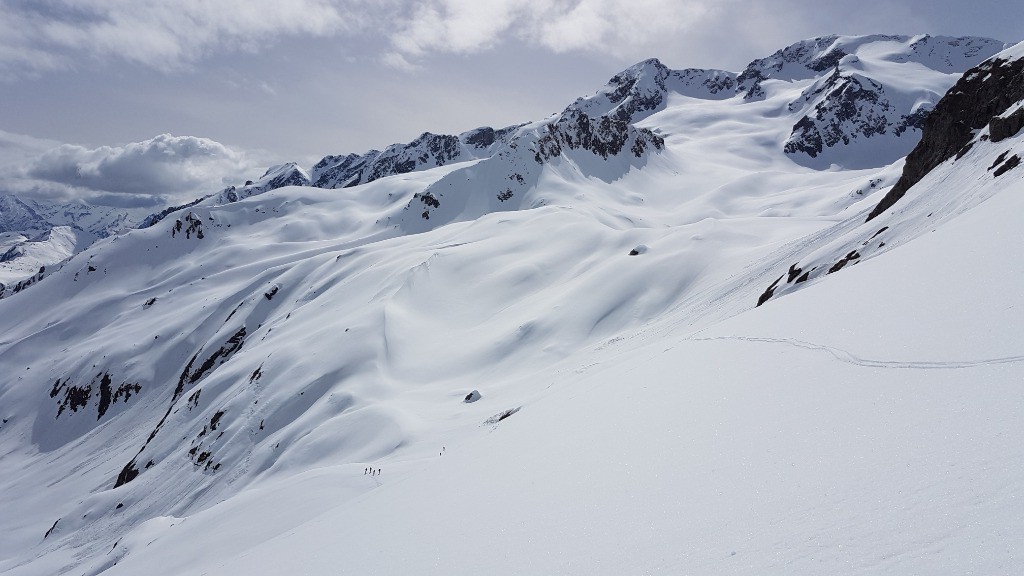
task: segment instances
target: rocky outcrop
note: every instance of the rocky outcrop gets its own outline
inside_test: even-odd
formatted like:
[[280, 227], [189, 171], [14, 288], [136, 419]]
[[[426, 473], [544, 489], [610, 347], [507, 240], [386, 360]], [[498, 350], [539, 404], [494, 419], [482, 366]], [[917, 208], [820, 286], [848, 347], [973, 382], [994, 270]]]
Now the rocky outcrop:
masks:
[[664, 146], [664, 139], [645, 128], [637, 128], [625, 121], [607, 116], [592, 118], [577, 110], [566, 111], [558, 121], [546, 125], [546, 132], [536, 143], [534, 158], [538, 164], [542, 164], [547, 160], [562, 154], [563, 147], [571, 150], [582, 149], [606, 159], [610, 156], [618, 155], [629, 142], [631, 155], [640, 158], [648, 149], [661, 150]]
[[56, 399], [57, 403], [56, 419], [60, 417], [66, 410], [72, 413], [88, 407], [95, 400], [96, 415], [97, 420], [101, 419], [112, 405], [120, 401], [127, 403], [134, 394], [138, 394], [141, 390], [139, 383], [123, 382], [116, 387], [112, 386], [113, 381], [109, 372], [104, 371], [95, 375], [88, 384], [75, 384], [70, 377], [56, 380], [49, 393], [50, 398]]
[[788, 155], [801, 152], [815, 158], [827, 147], [833, 147], [840, 143], [847, 144], [860, 137], [868, 138], [896, 130], [893, 119], [895, 108], [885, 97], [885, 91], [881, 84], [863, 76], [842, 75], [837, 67], [833, 74], [807, 98], [818, 97], [811, 113], [804, 116], [797, 122], [783, 149]]
[[1008, 114], [994, 117], [989, 121], [989, 131], [991, 142], [996, 143], [1016, 135], [1024, 126], [1024, 105]]
[[188, 208], [196, 205], [203, 201], [207, 197], [203, 197], [188, 203], [180, 205], [168, 207], [161, 211], [148, 216], [136, 227], [139, 229], [143, 229], [151, 227], [161, 221], [167, 216], [174, 212]]
[[975, 132], [989, 126], [994, 120], [1001, 138], [1009, 136], [1013, 125], [1020, 129], [1020, 121], [1013, 113], [1006, 119], [1000, 117], [1008, 109], [1024, 99], [1024, 57], [1013, 60], [992, 59], [970, 70], [948, 91], [925, 121], [921, 141], [908, 156], [900, 179], [868, 216], [869, 221], [890, 208], [905, 195], [908, 190], [938, 165], [958, 155], [962, 155], [974, 144]]
[[520, 126], [512, 126], [496, 130], [490, 127], [482, 127], [457, 135], [440, 135], [426, 132], [411, 142], [403, 144], [392, 144], [383, 151], [371, 150], [365, 153], [323, 157], [312, 169], [312, 185], [321, 188], [344, 188], [368, 183], [381, 178], [486, 157]]
[[[224, 344], [214, 351], [198, 367], [196, 364], [204, 350], [200, 350], [194, 354], [179, 377], [166, 411], [163, 416], [155, 426], [138, 452], [120, 471], [114, 485], [115, 489], [133, 480], [141, 473], [138, 466], [143, 454], [164, 425], [175, 406], [178, 399], [182, 397], [187, 384], [195, 384], [228, 360], [241, 349], [244, 344], [247, 333], [246, 328], [242, 326], [226, 340]], [[189, 397], [187, 405], [191, 407], [199, 401], [199, 389]], [[147, 469], [153, 465], [153, 460], [149, 460], [146, 466]]]

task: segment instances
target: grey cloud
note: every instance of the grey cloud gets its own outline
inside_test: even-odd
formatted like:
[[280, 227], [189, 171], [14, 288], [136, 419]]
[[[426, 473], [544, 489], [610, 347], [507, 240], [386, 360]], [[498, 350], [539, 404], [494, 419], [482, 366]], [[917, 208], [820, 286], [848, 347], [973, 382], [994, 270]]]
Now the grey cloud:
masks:
[[0, 148], [8, 149], [25, 160], [0, 165], [0, 189], [29, 197], [66, 200], [74, 198], [102, 204], [129, 207], [153, 206], [214, 192], [229, 183], [238, 183], [261, 173], [261, 163], [246, 153], [234, 150], [218, 142], [205, 138], [162, 134], [151, 139], [122, 146], [93, 148], [64, 144], [42, 152], [37, 149], [43, 141], [0, 132]]
[[80, 197], [93, 206], [106, 206], [131, 209], [138, 208], [143, 208], [153, 210], [162, 208], [171, 205], [175, 204], [175, 198], [161, 195], [157, 196], [134, 194], [120, 194], [98, 193], [87, 192]]
[[164, 134], [148, 140], [119, 147], [107, 146], [91, 149], [73, 145], [62, 145], [45, 153], [33, 161], [27, 169], [27, 175], [31, 178], [111, 193], [146, 194], [162, 194], [183, 192], [229, 176], [236, 176], [246, 168], [245, 157], [215, 141], [202, 138]]

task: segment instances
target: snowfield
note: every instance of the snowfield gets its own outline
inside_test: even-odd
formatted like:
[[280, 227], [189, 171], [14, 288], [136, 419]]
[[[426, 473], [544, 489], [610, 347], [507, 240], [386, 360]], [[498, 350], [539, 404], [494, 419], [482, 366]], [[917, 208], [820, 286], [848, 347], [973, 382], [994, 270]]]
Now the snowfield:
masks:
[[[934, 169], [891, 209], [867, 223], [867, 215], [900, 176], [911, 132], [862, 135], [810, 159], [785, 147], [806, 108], [790, 106], [832, 74], [864, 74], [905, 107], [936, 100], [968, 68], [1005, 48], [992, 40], [830, 36], [759, 62], [759, 91], [726, 71], [665, 71], [648, 60], [557, 117], [513, 128], [486, 158], [460, 149], [453, 161], [335, 189], [300, 186], [248, 188], [171, 213], [152, 226], [100, 240], [30, 287], [0, 302], [0, 573], [9, 574], [835, 574], [1010, 574], [1024, 571], [1024, 447], [1015, 433], [1024, 417], [1021, 263], [1024, 168], [999, 168], [1024, 152], [1024, 132], [995, 143], [980, 129], [970, 149]], [[600, 121], [601, 114], [628, 116], [629, 121]], [[1019, 44], [1000, 57], [1020, 58]]]

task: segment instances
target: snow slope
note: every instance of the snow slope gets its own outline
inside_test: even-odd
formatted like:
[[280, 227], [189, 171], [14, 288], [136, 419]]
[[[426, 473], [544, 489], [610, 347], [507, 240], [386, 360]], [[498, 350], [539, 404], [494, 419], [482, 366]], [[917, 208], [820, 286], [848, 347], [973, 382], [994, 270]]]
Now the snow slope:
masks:
[[[385, 176], [354, 187], [287, 186], [182, 208], [145, 228], [101, 240], [30, 289], [0, 302], [0, 497], [0, 572], [14, 574], [134, 574], [155, 569], [177, 574], [378, 573], [903, 573], [1019, 571], [1021, 450], [1012, 433], [1024, 407], [1018, 388], [1022, 357], [1014, 321], [1021, 272], [1008, 255], [1021, 238], [1012, 220], [1024, 185], [1019, 168], [994, 176], [989, 167], [1020, 147], [1024, 135], [979, 144], [919, 182], [887, 217], [901, 224], [874, 257], [762, 298], [767, 286], [795, 262], [822, 261], [881, 223], [864, 219], [904, 169], [902, 161], [868, 168], [820, 170], [794, 162], [784, 149], [793, 118], [778, 114], [818, 78], [794, 79], [803, 55], [764, 64], [758, 97], [700, 97], [667, 89], [655, 106], [645, 108], [661, 70], [652, 60], [623, 73], [625, 90], [604, 89], [552, 118], [518, 127], [488, 156]], [[819, 52], [840, 41], [856, 46], [862, 63], [878, 41], [812, 40]], [[730, 77], [686, 72], [711, 94], [706, 80]]]
[[[1018, 385], [1024, 364], [1017, 327], [1016, 287], [1024, 280], [1024, 269], [1005, 260], [1005, 249], [1024, 242], [1012, 215], [1023, 209], [1020, 182], [917, 241], [775, 303], [736, 316], [707, 329], [652, 335], [648, 328], [582, 352], [552, 369], [524, 375], [532, 394], [512, 399], [504, 389], [466, 406], [453, 394], [440, 417], [466, 422], [461, 428], [407, 449], [408, 456], [370, 463], [383, 469], [379, 477], [365, 477], [362, 462], [307, 471], [288, 485], [266, 485], [191, 517], [153, 519], [112, 550], [119, 563], [109, 574], [133, 574], [159, 564], [177, 573], [275, 574], [280, 572], [421, 574], [554, 572], [569, 574], [673, 573], [774, 574], [811, 573], [1015, 573], [1021, 569], [1022, 504], [1013, 496], [1024, 487], [1024, 451], [1013, 432], [1024, 413], [1024, 395]], [[496, 424], [484, 424], [486, 415], [521, 405], [519, 412]]]

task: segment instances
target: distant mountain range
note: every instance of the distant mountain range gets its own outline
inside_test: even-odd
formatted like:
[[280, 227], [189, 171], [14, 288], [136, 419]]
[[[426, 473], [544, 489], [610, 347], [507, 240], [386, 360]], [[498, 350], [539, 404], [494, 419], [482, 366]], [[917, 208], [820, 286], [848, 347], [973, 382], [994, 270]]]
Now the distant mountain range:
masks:
[[[791, 134], [779, 145], [796, 164], [827, 169], [832, 163], [847, 168], [881, 167], [907, 154], [920, 137], [920, 129], [935, 103], [965, 70], [1005, 47], [998, 41], [981, 38], [917, 37], [876, 35], [855, 37], [826, 36], [793, 44], [767, 57], [753, 61], [741, 72], [700, 69], [671, 70], [655, 59], [643, 61], [614, 76], [603, 89], [568, 106], [559, 116], [546, 120], [546, 126], [559, 126], [557, 134], [525, 124], [496, 129], [485, 126], [456, 135], [423, 134], [409, 143], [391, 145], [383, 150], [325, 156], [307, 172], [293, 162], [271, 167], [261, 178], [202, 197], [207, 203], [222, 204], [285, 186], [353, 187], [385, 177], [485, 159], [491, 177], [503, 182], [494, 192], [504, 210], [516, 192], [533, 186], [523, 155], [533, 154], [538, 165], [547, 152], [562, 147], [616, 151], [633, 124], [665, 108], [672, 96], [709, 100], [735, 99], [749, 104], [752, 117], [769, 113], [792, 122]], [[138, 226], [148, 227], [182, 206], [175, 206], [139, 220], [123, 210], [108, 207], [23, 201], [9, 195], [0, 197], [0, 232], [15, 232], [31, 238], [59, 225], [86, 233], [77, 244], [79, 250], [90, 244], [89, 238], [100, 238]], [[763, 86], [768, 79], [807, 85], [781, 109], [765, 110], [766, 92]], [[441, 192], [430, 190], [421, 195], [423, 214], [429, 214]], [[654, 143], [653, 134], [639, 138], [643, 147]], [[607, 118], [601, 128], [588, 122], [592, 118]], [[20, 262], [18, 270], [31, 268]]]

